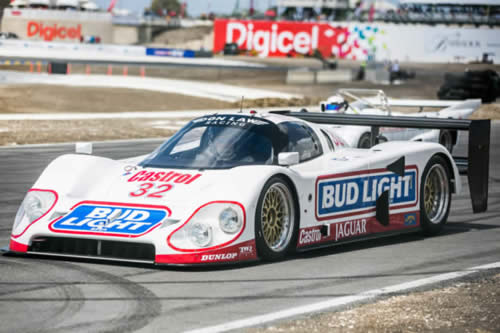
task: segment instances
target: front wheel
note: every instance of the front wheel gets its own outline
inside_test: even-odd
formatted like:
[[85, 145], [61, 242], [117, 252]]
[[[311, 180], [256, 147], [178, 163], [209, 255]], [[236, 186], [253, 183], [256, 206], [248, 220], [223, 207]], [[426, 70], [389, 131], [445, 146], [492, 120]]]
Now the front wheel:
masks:
[[451, 193], [450, 170], [444, 158], [440, 156], [433, 156], [429, 161], [423, 172], [420, 197], [420, 217], [422, 229], [426, 235], [434, 235], [440, 232], [448, 217], [451, 203]]
[[265, 260], [273, 261], [281, 259], [292, 250], [296, 242], [298, 226], [298, 218], [297, 205], [293, 191], [287, 180], [280, 176], [274, 176], [264, 186], [257, 205], [255, 223], [255, 231], [257, 250], [260, 257]]

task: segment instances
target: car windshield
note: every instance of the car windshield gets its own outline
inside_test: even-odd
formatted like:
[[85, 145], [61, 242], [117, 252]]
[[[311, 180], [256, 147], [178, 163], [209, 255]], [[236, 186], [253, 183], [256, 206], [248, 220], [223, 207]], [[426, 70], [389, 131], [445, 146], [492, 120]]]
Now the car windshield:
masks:
[[286, 140], [280, 139], [282, 135], [276, 125], [264, 119], [242, 115], [216, 115], [195, 119], [189, 123], [150, 155], [140, 165], [144, 167], [173, 168], [215, 169], [230, 168], [243, 165], [264, 165], [273, 164], [276, 159], [276, 155], [285, 145]]

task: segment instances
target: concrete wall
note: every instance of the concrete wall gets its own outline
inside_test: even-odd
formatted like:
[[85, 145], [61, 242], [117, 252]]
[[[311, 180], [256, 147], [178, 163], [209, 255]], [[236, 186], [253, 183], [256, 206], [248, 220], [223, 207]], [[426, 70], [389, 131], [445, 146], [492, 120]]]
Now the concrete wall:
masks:
[[137, 44], [140, 40], [140, 28], [136, 26], [114, 25], [112, 29], [113, 33], [113, 44]]
[[2, 31], [15, 33], [22, 39], [33, 40], [67, 42], [75, 43], [80, 41], [80, 37], [91, 36], [101, 37], [101, 43], [113, 43], [112, 15], [108, 13], [101, 13], [72, 11], [50, 10], [26, 9], [10, 9], [8, 8], [4, 10], [1, 28]]

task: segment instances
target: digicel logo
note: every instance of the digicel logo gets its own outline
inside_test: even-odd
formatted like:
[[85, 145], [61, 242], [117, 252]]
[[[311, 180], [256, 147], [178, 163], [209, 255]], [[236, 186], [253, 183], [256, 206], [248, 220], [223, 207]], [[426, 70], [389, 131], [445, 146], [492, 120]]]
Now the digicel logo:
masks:
[[32, 37], [38, 35], [43, 38], [44, 41], [51, 41], [56, 38], [64, 40], [65, 38], [72, 39], [80, 39], [81, 35], [81, 25], [79, 24], [75, 27], [69, 27], [60, 26], [57, 24], [46, 26], [40, 22], [29, 21], [27, 27], [27, 36]]
[[254, 23], [245, 24], [241, 22], [228, 22], [226, 29], [226, 43], [236, 42], [240, 46], [245, 46], [247, 50], [253, 49], [265, 56], [276, 53], [287, 54], [293, 50], [300, 53], [305, 54], [318, 48], [318, 38], [319, 30], [318, 26], [311, 26], [309, 30], [297, 32], [284, 29], [279, 31], [277, 24], [272, 24], [270, 31], [262, 29], [254, 29]]

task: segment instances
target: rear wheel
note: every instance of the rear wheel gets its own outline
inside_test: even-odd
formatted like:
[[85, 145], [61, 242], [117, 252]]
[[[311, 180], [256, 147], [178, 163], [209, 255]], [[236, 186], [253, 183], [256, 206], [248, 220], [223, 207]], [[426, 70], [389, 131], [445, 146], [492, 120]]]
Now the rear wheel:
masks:
[[358, 146], [356, 147], [366, 149], [371, 148], [371, 133], [367, 132], [362, 134], [358, 142]]
[[275, 176], [270, 179], [265, 185], [259, 198], [256, 213], [255, 226], [257, 250], [260, 257], [266, 260], [272, 261], [281, 259], [294, 248], [296, 241], [298, 226], [298, 214], [296, 201], [291, 187], [283, 177]]
[[451, 193], [450, 170], [444, 158], [440, 156], [434, 156], [429, 161], [424, 171], [422, 178], [420, 198], [420, 219], [423, 230], [426, 235], [433, 235], [439, 233], [446, 221], [449, 214], [451, 199]]

